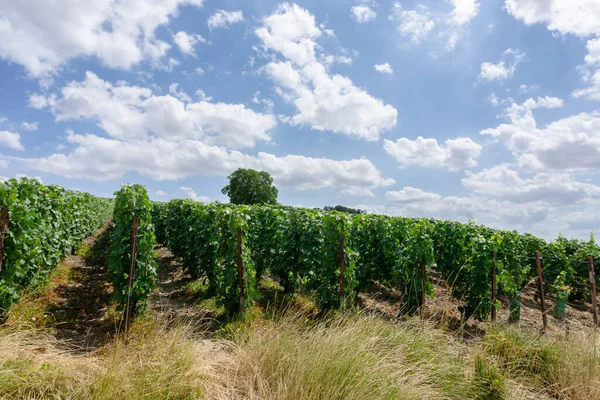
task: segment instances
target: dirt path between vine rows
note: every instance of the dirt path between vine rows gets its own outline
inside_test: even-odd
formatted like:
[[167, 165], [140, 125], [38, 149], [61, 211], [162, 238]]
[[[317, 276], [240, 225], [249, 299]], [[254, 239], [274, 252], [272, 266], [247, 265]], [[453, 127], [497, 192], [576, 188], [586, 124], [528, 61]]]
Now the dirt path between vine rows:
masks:
[[194, 280], [188, 275], [184, 273], [181, 264], [177, 262], [175, 257], [165, 246], [160, 246], [156, 249], [158, 254], [157, 261], [158, 265], [157, 274], [157, 287], [152, 293], [149, 298], [149, 308], [152, 314], [163, 321], [170, 323], [183, 323], [206, 327], [211, 321], [210, 312], [204, 309], [198, 305], [198, 301], [186, 293], [186, 286]]

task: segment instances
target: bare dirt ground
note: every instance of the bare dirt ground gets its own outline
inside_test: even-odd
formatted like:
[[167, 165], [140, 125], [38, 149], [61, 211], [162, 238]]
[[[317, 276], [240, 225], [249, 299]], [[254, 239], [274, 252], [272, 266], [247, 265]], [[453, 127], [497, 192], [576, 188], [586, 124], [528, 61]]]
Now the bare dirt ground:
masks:
[[[539, 293], [536, 282], [531, 282], [521, 291], [521, 312], [520, 321], [514, 323], [509, 321], [509, 299], [504, 296], [497, 296], [502, 305], [497, 312], [497, 323], [516, 324], [525, 330], [553, 335], [568, 335], [572, 332], [583, 331], [594, 327], [592, 309], [591, 304], [569, 302], [566, 307], [564, 319], [560, 320], [553, 317], [554, 297], [545, 295], [545, 310], [548, 326], [544, 332]], [[436, 281], [434, 298], [426, 298], [426, 305], [424, 311], [424, 318], [435, 321], [453, 331], [459, 331], [467, 337], [478, 337], [485, 334], [486, 324], [472, 319], [463, 322], [460, 309], [462, 302], [452, 296], [451, 289], [444, 282]], [[403, 310], [398, 300], [402, 296], [398, 293], [381, 287], [373, 287], [367, 293], [358, 295], [360, 307], [366, 312], [390, 319], [397, 318], [403, 316]]]
[[204, 309], [199, 305], [197, 300], [186, 294], [186, 285], [193, 280], [189, 275], [184, 274], [181, 264], [177, 262], [172, 253], [165, 246], [159, 246], [157, 249], [158, 254], [157, 287], [150, 296], [149, 301], [149, 308], [154, 316], [168, 322], [193, 324], [197, 326], [202, 326], [206, 328], [212, 319], [208, 310]]

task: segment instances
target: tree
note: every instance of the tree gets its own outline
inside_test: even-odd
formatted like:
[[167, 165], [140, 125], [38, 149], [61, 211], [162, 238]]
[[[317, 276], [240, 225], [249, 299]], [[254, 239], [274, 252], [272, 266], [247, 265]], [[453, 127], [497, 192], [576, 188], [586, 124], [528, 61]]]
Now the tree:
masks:
[[233, 172], [228, 178], [230, 183], [222, 189], [222, 193], [229, 196], [231, 204], [243, 204], [247, 205], [256, 204], [277, 204], [277, 199], [278, 191], [276, 187], [272, 185], [273, 180], [269, 173], [262, 171], [258, 171], [250, 169], [244, 169], [240, 168]]

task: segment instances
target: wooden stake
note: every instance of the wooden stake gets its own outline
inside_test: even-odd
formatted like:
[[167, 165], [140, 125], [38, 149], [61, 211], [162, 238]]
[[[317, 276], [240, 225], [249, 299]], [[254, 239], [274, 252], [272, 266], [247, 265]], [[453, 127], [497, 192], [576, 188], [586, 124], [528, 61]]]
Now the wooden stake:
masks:
[[425, 290], [426, 270], [425, 261], [421, 259], [421, 313], [423, 316], [423, 312], [425, 305], [426, 298], [425, 294]]
[[125, 313], [125, 331], [127, 332], [129, 329], [133, 313], [131, 301], [131, 295], [133, 290], [134, 278], [135, 270], [136, 258], [137, 236], [139, 227], [139, 217], [134, 217], [133, 221], [131, 239], [131, 247], [130, 268], [128, 282], [128, 290], [126, 306]]
[[494, 323], [496, 320], [496, 306], [497, 292], [496, 271], [497, 267], [496, 260], [496, 253], [494, 250], [493, 254], [492, 275], [492, 303], [491, 318]]
[[7, 209], [3, 209], [0, 215], [0, 274], [2, 271], [3, 261], [5, 249], [5, 241], [6, 233], [8, 229], [9, 217]]
[[536, 263], [538, 275], [541, 306], [542, 315], [543, 319], [543, 326], [545, 331], [547, 328], [547, 316], [545, 310], [545, 300], [543, 282], [543, 277], [541, 264], [541, 260], [539, 250], [536, 253]]
[[344, 241], [345, 243], [344, 233], [342, 230], [339, 245], [339, 250], [340, 272], [340, 286], [339, 290], [340, 304], [340, 309], [344, 309], [344, 292], [345, 286], [344, 288], [345, 281], [344, 276], [345, 262]]
[[237, 230], [237, 259], [238, 273], [238, 277], [240, 296], [240, 312], [241, 314], [244, 310], [245, 297], [244, 292], [244, 274], [242, 252], [242, 229], [238, 225]]
[[593, 259], [590, 255], [588, 258], [588, 265], [589, 277], [591, 285], [591, 291], [592, 303], [594, 323], [595, 326], [598, 326], [598, 311], [597, 302], [596, 283], [596, 279], [594, 267]]

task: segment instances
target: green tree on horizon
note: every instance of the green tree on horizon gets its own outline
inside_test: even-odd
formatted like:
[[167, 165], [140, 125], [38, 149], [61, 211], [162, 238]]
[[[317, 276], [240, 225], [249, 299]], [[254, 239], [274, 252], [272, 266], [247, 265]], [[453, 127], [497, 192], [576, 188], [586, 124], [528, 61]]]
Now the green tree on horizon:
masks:
[[229, 196], [231, 204], [241, 204], [245, 205], [262, 204], [277, 204], [278, 189], [273, 184], [273, 179], [269, 173], [264, 171], [258, 171], [250, 169], [239, 168], [228, 176], [229, 184], [222, 189], [222, 193]]

